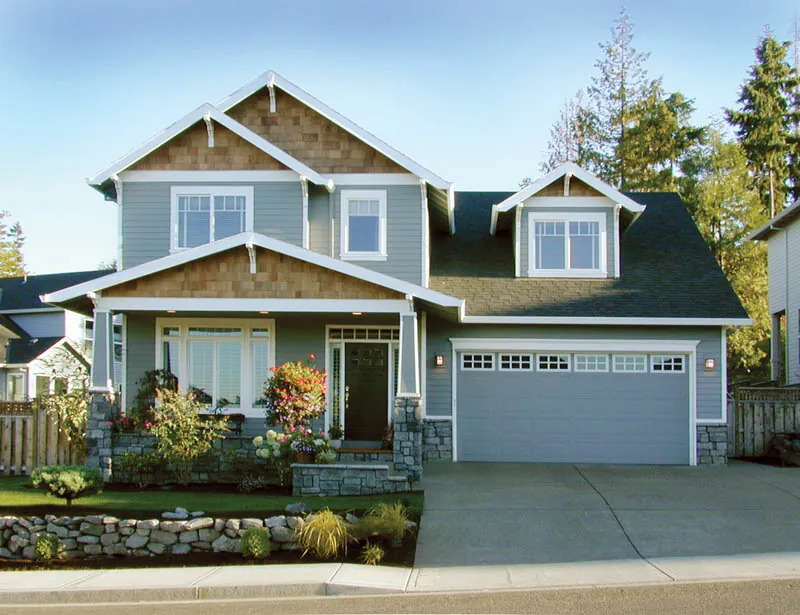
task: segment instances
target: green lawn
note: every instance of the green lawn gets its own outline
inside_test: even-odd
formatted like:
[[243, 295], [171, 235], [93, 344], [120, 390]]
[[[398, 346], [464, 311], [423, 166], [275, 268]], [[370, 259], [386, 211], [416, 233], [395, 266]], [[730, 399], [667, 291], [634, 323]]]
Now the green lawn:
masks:
[[379, 502], [395, 502], [401, 499], [407, 499], [412, 510], [421, 513], [423, 506], [423, 492], [366, 496], [310, 497], [277, 496], [254, 493], [220, 493], [205, 491], [177, 490], [109, 491], [75, 500], [69, 509], [64, 501], [28, 487], [29, 479], [25, 477], [2, 477], [0, 481], [0, 516], [5, 515], [81, 514], [104, 513], [120, 517], [157, 515], [180, 506], [192, 511], [202, 510], [211, 516], [263, 516], [269, 513], [283, 512], [286, 505], [295, 502], [305, 502], [314, 510], [327, 507], [337, 511], [364, 510]]

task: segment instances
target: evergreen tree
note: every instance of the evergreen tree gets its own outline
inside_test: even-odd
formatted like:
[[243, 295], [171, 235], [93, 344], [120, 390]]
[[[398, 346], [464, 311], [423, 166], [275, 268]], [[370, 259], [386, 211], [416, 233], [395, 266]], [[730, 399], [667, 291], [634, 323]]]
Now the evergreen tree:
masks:
[[731, 329], [728, 334], [728, 367], [731, 380], [768, 380], [768, 352], [770, 328], [767, 300], [767, 264], [766, 245], [745, 240], [748, 234], [766, 222], [767, 216], [761, 205], [758, 192], [752, 185], [745, 152], [738, 143], [724, 140], [719, 130], [713, 130], [707, 144], [694, 158], [695, 182], [683, 196], [690, 208], [698, 227], [754, 323], [751, 327]]
[[563, 105], [558, 119], [552, 126], [550, 130], [550, 138], [547, 148], [547, 160], [539, 165], [542, 172], [547, 173], [565, 162], [573, 162], [578, 165], [589, 170], [593, 170], [594, 157], [592, 151], [592, 143], [597, 132], [596, 117], [589, 107], [585, 100], [583, 91], [578, 91], [572, 99], [568, 99]]
[[637, 51], [633, 46], [633, 25], [623, 7], [611, 30], [611, 40], [599, 44], [603, 54], [595, 64], [600, 74], [592, 79], [592, 83], [587, 90], [596, 117], [594, 142], [587, 155], [595, 171], [607, 182], [618, 187], [626, 187], [629, 179], [629, 170], [628, 150], [620, 145], [625, 143], [628, 131], [634, 123], [634, 109], [645, 99], [650, 85], [645, 64], [650, 54]]
[[22, 248], [25, 241], [25, 236], [19, 222], [15, 222], [9, 226], [6, 220], [11, 214], [7, 211], [0, 210], [0, 277], [11, 277], [24, 275], [26, 272], [22, 252]]
[[[756, 49], [756, 62], [751, 68], [748, 78], [742, 87], [739, 99], [740, 109], [726, 109], [727, 119], [735, 128], [746, 155], [753, 182], [765, 212], [772, 217], [784, 207], [791, 187], [789, 183], [790, 173], [789, 165], [795, 147], [794, 126], [798, 119], [795, 96], [799, 83], [795, 69], [786, 61], [790, 43], [780, 43], [768, 32]], [[798, 170], [793, 170], [792, 176], [797, 177]], [[793, 186], [796, 191], [800, 186]]]

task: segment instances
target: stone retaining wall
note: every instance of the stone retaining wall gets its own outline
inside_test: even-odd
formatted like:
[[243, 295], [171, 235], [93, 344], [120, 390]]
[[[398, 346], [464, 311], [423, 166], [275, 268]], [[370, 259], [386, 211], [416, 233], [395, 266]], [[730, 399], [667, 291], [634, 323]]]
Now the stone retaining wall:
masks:
[[452, 437], [452, 420], [448, 419], [434, 420], [426, 419], [423, 428], [423, 461], [435, 460], [440, 459], [447, 460], [452, 459], [453, 444]]
[[388, 464], [392, 463], [393, 455], [393, 450], [369, 452], [352, 452], [346, 448], [341, 448], [337, 450], [337, 461], [341, 463], [377, 463]]
[[696, 445], [697, 447], [697, 463], [700, 465], [726, 465], [728, 460], [727, 453], [728, 428], [727, 425], [697, 425], [696, 429], [697, 433]]
[[293, 464], [293, 496], [311, 496], [368, 495], [406, 491], [410, 490], [411, 484], [405, 476], [390, 476], [388, 465], [369, 465], [331, 464], [327, 465], [313, 464]]
[[111, 516], [99, 515], [68, 517], [0, 517], [0, 559], [35, 559], [35, 542], [44, 534], [56, 534], [61, 540], [64, 558], [73, 559], [94, 556], [128, 556], [141, 557], [164, 554], [183, 555], [193, 552], [240, 552], [242, 532], [251, 527], [267, 527], [270, 531], [271, 540], [283, 550], [298, 550], [293, 531], [305, 523], [301, 516], [282, 515], [265, 518], [224, 519], [207, 517], [200, 513], [191, 513], [198, 516], [187, 520], [169, 519], [120, 519]]

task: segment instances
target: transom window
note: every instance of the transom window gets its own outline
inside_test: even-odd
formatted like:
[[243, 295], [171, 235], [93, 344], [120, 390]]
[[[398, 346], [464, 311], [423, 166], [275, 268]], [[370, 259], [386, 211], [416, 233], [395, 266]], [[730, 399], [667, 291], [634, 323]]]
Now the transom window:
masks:
[[631, 373], [647, 373], [647, 359], [646, 355], [614, 355], [613, 360], [613, 366], [614, 372]]
[[653, 355], [651, 358], [651, 368], [653, 372], [684, 372], [684, 356]]
[[353, 260], [385, 260], [387, 253], [386, 204], [386, 190], [346, 190], [341, 192], [341, 257]]
[[537, 371], [570, 371], [570, 354], [565, 354], [561, 355], [539, 354], [537, 357]]
[[531, 371], [533, 368], [533, 356], [529, 354], [499, 354], [499, 369], [502, 371], [514, 371], [518, 370], [525, 371]]
[[172, 218], [173, 226], [172, 249], [184, 249], [198, 246], [242, 232], [252, 230], [253, 226], [253, 188], [238, 186], [173, 186], [172, 191]]
[[605, 277], [607, 269], [605, 259], [606, 217], [604, 213], [569, 213], [557, 214], [541, 212], [529, 212], [529, 275], [544, 277]]
[[399, 340], [399, 327], [331, 327], [328, 331], [328, 337], [332, 340]]
[[574, 357], [574, 368], [576, 372], [609, 372], [608, 355], [602, 354], [576, 354]]
[[461, 355], [462, 361], [461, 366], [463, 370], [494, 370], [494, 354], [478, 354], [466, 353]]
[[272, 342], [272, 321], [263, 319], [253, 320], [197, 321], [164, 318], [159, 320], [158, 328], [157, 355], [158, 367], [168, 370], [177, 376], [182, 389], [192, 391], [200, 402], [211, 407], [218, 406], [241, 409], [243, 413], [264, 412], [257, 409], [263, 406], [263, 388], [269, 377], [269, 367], [274, 365], [274, 350]]

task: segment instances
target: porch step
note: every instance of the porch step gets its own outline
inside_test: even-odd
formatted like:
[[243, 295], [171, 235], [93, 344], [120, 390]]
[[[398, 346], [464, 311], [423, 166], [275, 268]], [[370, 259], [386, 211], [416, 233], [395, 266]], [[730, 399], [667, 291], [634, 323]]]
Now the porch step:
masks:
[[393, 451], [389, 450], [364, 448], [342, 448], [338, 450], [337, 461], [344, 463], [354, 463], [377, 462], [391, 465], [393, 457]]

